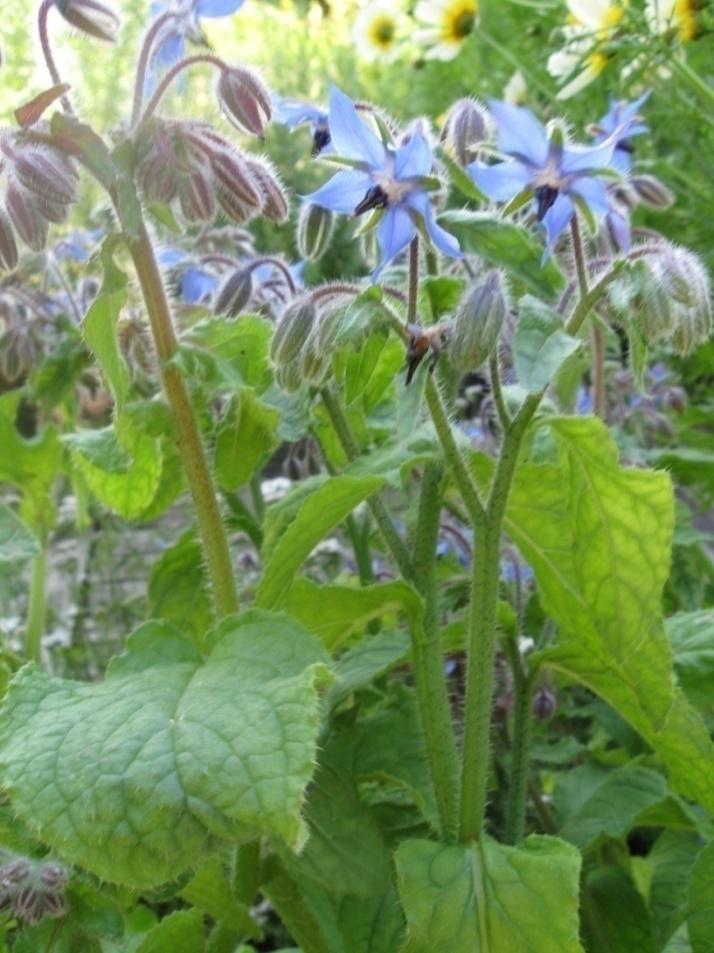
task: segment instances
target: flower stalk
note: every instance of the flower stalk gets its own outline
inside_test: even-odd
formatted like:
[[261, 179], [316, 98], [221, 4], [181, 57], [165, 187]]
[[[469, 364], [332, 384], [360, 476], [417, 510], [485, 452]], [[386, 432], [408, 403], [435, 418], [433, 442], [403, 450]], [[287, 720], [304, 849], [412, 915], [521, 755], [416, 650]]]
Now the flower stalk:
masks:
[[44, 541], [41, 550], [34, 556], [32, 563], [27, 622], [25, 641], [27, 659], [36, 663], [40, 662], [42, 636], [44, 635], [46, 623], [46, 602], [45, 595], [47, 564], [47, 553]]

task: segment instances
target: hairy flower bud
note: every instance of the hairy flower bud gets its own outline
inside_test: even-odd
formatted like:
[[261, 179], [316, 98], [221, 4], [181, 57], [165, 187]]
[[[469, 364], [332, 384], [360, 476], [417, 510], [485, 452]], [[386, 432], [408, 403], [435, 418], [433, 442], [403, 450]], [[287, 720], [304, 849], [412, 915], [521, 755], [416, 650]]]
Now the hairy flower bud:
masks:
[[709, 276], [701, 259], [690, 250], [668, 244], [661, 255], [654, 256], [653, 271], [671, 300], [673, 317], [671, 341], [675, 350], [684, 357], [710, 337], [712, 330], [712, 312]]
[[21, 888], [15, 896], [13, 903], [13, 913], [19, 919], [31, 924], [39, 922], [42, 917], [44, 905], [42, 894], [32, 885], [28, 885]]
[[636, 175], [629, 180], [629, 186], [642, 204], [656, 210], [665, 210], [672, 206], [675, 200], [674, 193], [657, 178], [650, 175]]
[[272, 113], [270, 94], [255, 74], [245, 68], [227, 68], [222, 70], [218, 85], [218, 97], [221, 108], [229, 120], [241, 130], [263, 139], [265, 126], [270, 120]]
[[120, 20], [111, 9], [96, 0], [55, 0], [55, 4], [59, 12], [68, 23], [79, 30], [93, 37], [110, 42], [114, 42], [120, 25]]
[[190, 222], [202, 222], [211, 221], [215, 215], [216, 205], [208, 164], [203, 167], [196, 166], [178, 178], [178, 196], [182, 212], [186, 220]]
[[213, 305], [214, 314], [225, 315], [235, 317], [245, 309], [253, 294], [253, 282], [252, 269], [248, 267], [236, 270], [229, 275], [219, 290]]
[[478, 147], [484, 143], [489, 137], [489, 121], [487, 109], [476, 100], [469, 98], [463, 98], [453, 105], [447, 117], [442, 136], [452, 148], [457, 162], [464, 167], [474, 160]]
[[23, 241], [34, 251], [40, 251], [45, 247], [48, 233], [48, 221], [42, 213], [40, 201], [20, 185], [11, 180], [6, 186], [6, 209], [16, 231]]
[[0, 869], [0, 883], [7, 885], [15, 885], [23, 883], [30, 875], [32, 871], [32, 866], [30, 862], [23, 857], [16, 857], [3, 865]]
[[43, 864], [40, 870], [40, 882], [44, 887], [54, 890], [65, 886], [69, 879], [67, 871], [64, 867], [55, 861], [48, 861]]
[[5, 333], [0, 336], [0, 393], [20, 386], [24, 383], [37, 356], [36, 346], [24, 327], [10, 327]]
[[271, 358], [276, 365], [284, 367], [292, 363], [298, 355], [313, 327], [317, 316], [316, 309], [311, 297], [306, 294], [295, 299], [285, 310], [274, 332], [270, 354]]
[[322, 386], [330, 376], [332, 369], [332, 350], [324, 347], [323, 342], [324, 335], [323, 322], [319, 321], [314, 324], [300, 352], [299, 365], [303, 378], [318, 386]]
[[21, 184], [29, 191], [50, 202], [61, 205], [76, 202], [78, 175], [72, 164], [53, 150], [43, 150], [36, 148], [25, 148], [17, 151], [13, 164], [14, 170]]
[[303, 259], [316, 260], [322, 256], [328, 247], [334, 228], [335, 220], [334, 214], [329, 210], [305, 201], [301, 207], [298, 219], [296, 240], [299, 253]]
[[234, 150], [218, 149], [211, 154], [210, 161], [216, 184], [219, 204], [230, 217], [239, 222], [243, 222], [260, 211], [263, 205], [263, 198], [244, 158]]
[[287, 197], [276, 173], [270, 164], [264, 159], [260, 160], [253, 158], [248, 158], [246, 164], [249, 172], [263, 196], [262, 212], [267, 218], [278, 223], [284, 222], [288, 218], [289, 210]]
[[480, 284], [470, 290], [462, 300], [456, 314], [449, 344], [449, 355], [455, 367], [464, 372], [476, 369], [490, 356], [497, 344], [509, 307], [507, 291], [502, 274], [496, 270], [491, 270]]
[[0, 269], [11, 271], [15, 268], [18, 262], [18, 250], [11, 222], [4, 210], [0, 209]]
[[535, 691], [532, 702], [532, 711], [535, 718], [542, 721], [546, 721], [550, 719], [555, 712], [557, 705], [555, 694], [548, 688], [544, 686], [539, 686]]

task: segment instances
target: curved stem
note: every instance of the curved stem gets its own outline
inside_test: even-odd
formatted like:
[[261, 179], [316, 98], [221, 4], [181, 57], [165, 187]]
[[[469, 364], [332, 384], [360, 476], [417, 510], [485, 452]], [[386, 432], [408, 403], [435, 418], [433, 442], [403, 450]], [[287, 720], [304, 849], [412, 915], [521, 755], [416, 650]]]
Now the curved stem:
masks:
[[41, 639], [45, 632], [46, 616], [45, 588], [46, 576], [46, 561], [47, 555], [44, 541], [41, 550], [33, 558], [30, 584], [27, 623], [25, 640], [26, 646], [26, 656], [28, 660], [39, 663], [41, 652]]
[[413, 632], [413, 656], [416, 687], [422, 723], [441, 825], [441, 840], [453, 843], [458, 832], [458, 755], [454, 735], [444, 669], [444, 656], [439, 630], [436, 569], [436, 550], [440, 525], [441, 503], [441, 468], [435, 464], [427, 464], [423, 474], [414, 544], [414, 585], [424, 600], [425, 610], [422, 630]]
[[142, 45], [137, 67], [134, 90], [131, 120], [132, 129], [138, 120], [143, 102], [143, 95], [150, 56], [155, 41], [160, 31], [167, 22], [178, 18], [176, 14], [170, 11], [162, 14], [153, 22], [146, 34]]
[[180, 61], [170, 68], [161, 80], [144, 110], [140, 124], [144, 123], [152, 116], [164, 94], [175, 78], [184, 70], [196, 64], [207, 63], [212, 65], [221, 70], [225, 69], [225, 63], [217, 56], [210, 54], [197, 54]]
[[587, 267], [580, 228], [577, 213], [574, 213], [571, 222], [571, 229], [572, 245], [576, 268], [580, 298], [584, 298], [588, 292], [588, 284]]
[[215, 611], [219, 618], [237, 611], [239, 602], [225, 528], [219, 508], [214, 483], [207, 461], [199, 427], [182, 374], [172, 362], [177, 350], [177, 339], [153, 247], [145, 225], [142, 220], [137, 240], [127, 240], [145, 303], [159, 360], [162, 381], [172, 414], [178, 446], [195, 506], [212, 589]]
[[[38, 28], [41, 50], [53, 83], [56, 86], [62, 84], [62, 80], [53, 55], [49, 39], [48, 26], [48, 17], [50, 9], [55, 5], [55, 0], [43, 0], [38, 12]], [[73, 112], [71, 104], [66, 94], [62, 96], [60, 101], [65, 112], [69, 113]]]

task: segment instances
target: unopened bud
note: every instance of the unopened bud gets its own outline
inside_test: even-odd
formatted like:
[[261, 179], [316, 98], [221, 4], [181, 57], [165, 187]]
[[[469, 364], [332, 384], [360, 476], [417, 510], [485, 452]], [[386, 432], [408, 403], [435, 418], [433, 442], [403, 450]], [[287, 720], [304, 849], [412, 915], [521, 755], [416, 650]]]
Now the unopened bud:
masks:
[[48, 221], [41, 213], [39, 200], [20, 185], [11, 180], [6, 186], [6, 209], [15, 229], [23, 241], [34, 251], [40, 251], [45, 247], [48, 231]]
[[13, 906], [13, 912], [16, 917], [30, 924], [39, 922], [41, 920], [44, 906], [42, 895], [33, 886], [29, 885], [19, 890], [14, 899]]
[[298, 355], [314, 325], [317, 315], [315, 306], [310, 296], [302, 296], [294, 300], [285, 310], [275, 330], [271, 346], [271, 358], [276, 365], [284, 367], [292, 363]]
[[657, 178], [650, 175], [636, 175], [629, 180], [629, 186], [642, 204], [656, 210], [665, 210], [672, 206], [675, 200], [674, 193]]
[[36, 357], [36, 352], [33, 342], [23, 328], [16, 328], [10, 327], [0, 338], [0, 393], [20, 386], [24, 383]]
[[48, 861], [42, 865], [40, 872], [40, 881], [43, 886], [49, 889], [54, 889], [65, 886], [69, 880], [67, 871], [64, 867], [55, 861]]
[[701, 259], [690, 250], [669, 245], [662, 255], [657, 256], [654, 266], [668, 295], [672, 301], [673, 325], [671, 340], [675, 350], [684, 357], [709, 338], [712, 331], [712, 313], [709, 276]]
[[542, 721], [546, 721], [550, 719], [555, 712], [557, 705], [555, 694], [548, 688], [544, 686], [539, 686], [536, 690], [532, 702], [532, 711], [535, 718]]
[[60, 892], [46, 892], [42, 898], [43, 912], [49, 916], [55, 918], [63, 916], [66, 910], [65, 900], [64, 895]]
[[18, 857], [11, 860], [0, 868], [0, 881], [4, 884], [19, 884], [26, 880], [32, 871], [32, 866], [30, 862], [22, 857]]
[[464, 167], [474, 160], [477, 150], [489, 138], [489, 125], [488, 112], [482, 104], [472, 98], [464, 98], [455, 103], [448, 115], [444, 129], [443, 136], [452, 148], [457, 162]]
[[332, 212], [317, 205], [307, 202], [302, 205], [300, 210], [297, 227], [297, 245], [301, 258], [309, 260], [317, 260], [323, 255], [327, 248], [334, 229], [335, 218]]
[[665, 394], [663, 398], [663, 403], [665, 407], [678, 413], [682, 413], [687, 409], [688, 400], [686, 391], [680, 387], [671, 387]]
[[285, 192], [275, 171], [267, 161], [251, 158], [245, 160], [249, 172], [262, 195], [263, 200], [261, 212], [269, 219], [278, 223], [282, 223], [287, 219], [289, 212], [288, 200]]
[[11, 271], [15, 268], [18, 262], [18, 250], [11, 221], [4, 211], [0, 208], [0, 269]]
[[208, 166], [202, 168], [198, 166], [178, 179], [178, 194], [182, 212], [188, 222], [202, 222], [211, 221], [215, 214], [216, 205]]
[[263, 199], [244, 159], [235, 150], [217, 149], [210, 156], [211, 167], [215, 177], [219, 203], [226, 213], [236, 221], [243, 222], [259, 211], [263, 205]]
[[214, 313], [234, 317], [243, 312], [253, 294], [253, 284], [252, 269], [248, 267], [232, 272], [224, 282], [217, 295], [213, 307]]
[[312, 329], [306, 340], [300, 353], [299, 365], [304, 379], [318, 386], [322, 386], [330, 375], [332, 368], [332, 351], [324, 347], [322, 341], [321, 322], [314, 324]]
[[30, 191], [42, 198], [59, 205], [73, 203], [77, 197], [77, 173], [73, 166], [66, 160], [53, 151], [33, 148], [25, 148], [17, 151], [13, 164], [14, 170], [20, 182]]
[[464, 372], [476, 369], [490, 356], [497, 344], [509, 308], [507, 291], [501, 272], [492, 269], [486, 276], [483, 282], [468, 292], [462, 301], [456, 314], [449, 346], [449, 355], [455, 367]]
[[218, 96], [220, 105], [227, 118], [240, 129], [262, 139], [264, 135], [265, 125], [269, 122], [272, 114], [272, 107], [269, 93], [261, 81], [251, 71], [241, 68], [227, 68], [222, 70], [218, 85]]
[[55, 0], [56, 6], [60, 13], [69, 24], [83, 32], [98, 39], [114, 43], [120, 24], [120, 20], [111, 9], [96, 0]]
[[291, 393], [298, 390], [303, 381], [302, 371], [299, 362], [294, 360], [288, 364], [280, 366], [276, 368], [276, 381], [281, 389]]

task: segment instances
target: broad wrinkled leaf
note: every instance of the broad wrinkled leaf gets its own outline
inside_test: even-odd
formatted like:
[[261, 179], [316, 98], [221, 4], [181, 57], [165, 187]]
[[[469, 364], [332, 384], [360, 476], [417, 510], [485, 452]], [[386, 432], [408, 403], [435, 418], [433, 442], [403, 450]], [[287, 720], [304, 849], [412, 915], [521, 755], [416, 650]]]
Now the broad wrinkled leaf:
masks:
[[173, 545], [167, 548], [151, 569], [148, 585], [149, 614], [151, 618], [160, 618], [174, 623], [199, 644], [213, 621], [212, 604], [203, 549], [194, 531], [188, 531]]
[[688, 699], [694, 704], [710, 710], [714, 710], [714, 609], [704, 609], [690, 613], [681, 613], [666, 620], [666, 629], [671, 643], [674, 656], [674, 666], [679, 681]]
[[702, 849], [698, 855], [691, 873], [689, 888], [687, 920], [689, 935], [693, 953], [714, 953], [714, 841]]
[[184, 332], [176, 361], [191, 376], [197, 371], [206, 384], [216, 390], [246, 386], [254, 387], [259, 393], [269, 385], [271, 377], [269, 357], [269, 347], [272, 331], [270, 322], [258, 315], [243, 315], [237, 318], [211, 317], [200, 321]]
[[403, 486], [403, 478], [415, 467], [438, 459], [441, 452], [435, 432], [431, 423], [425, 423], [412, 435], [403, 441], [388, 443], [374, 452], [365, 454], [345, 468], [345, 474], [356, 476], [371, 475], [380, 476], [397, 490]]
[[217, 480], [224, 489], [235, 490], [247, 483], [256, 469], [275, 447], [275, 433], [279, 417], [278, 412], [262, 403], [251, 388], [241, 388], [234, 394], [218, 428], [215, 449], [215, 467]]
[[9, 688], [0, 723], [0, 757], [4, 781], [18, 815], [64, 859], [80, 864], [103, 879], [144, 887], [171, 880], [201, 859], [216, 838], [231, 838], [251, 832], [281, 838], [294, 847], [302, 846], [305, 834], [301, 813], [304, 790], [313, 773], [320, 716], [319, 686], [325, 681], [327, 656], [317, 641], [287, 617], [255, 610], [225, 620], [211, 635], [212, 653], [206, 658], [169, 623], [149, 622], [129, 637], [127, 652], [111, 662], [105, 682], [88, 684], [51, 678], [32, 664], [22, 669]]
[[408, 926], [403, 953], [433, 953], [438, 950], [486, 953], [583, 953], [578, 938], [578, 888], [580, 856], [574, 847], [552, 837], [530, 836], [521, 847], [508, 847], [486, 836], [471, 846], [451, 846], [429, 841], [415, 840], [402, 843], [396, 853], [400, 895]]
[[518, 302], [518, 319], [514, 342], [514, 361], [518, 383], [530, 393], [538, 393], [549, 385], [565, 362], [580, 346], [581, 342], [565, 332], [562, 320], [554, 310], [546, 304], [531, 296], [526, 296]]
[[694, 834], [682, 832], [665, 831], [660, 836], [651, 849], [646, 859], [651, 869], [651, 877], [649, 893], [649, 908], [660, 946], [671, 937], [686, 920], [688, 909], [688, 888], [690, 876], [700, 845], [698, 837]]
[[410, 638], [406, 632], [396, 631], [383, 631], [374, 635], [364, 638], [343, 655], [335, 664], [335, 673], [338, 680], [327, 695], [329, 701], [333, 706], [354, 692], [364, 687], [402, 661], [409, 653], [411, 646]]
[[180, 910], [172, 913], [162, 919], [160, 923], [151, 929], [137, 948], [136, 953], [202, 953], [205, 943], [202, 916], [200, 910]]
[[610, 770], [591, 764], [584, 764], [560, 775], [554, 796], [554, 804], [560, 820], [559, 835], [579, 847], [585, 848], [602, 836], [624, 837], [636, 821], [641, 812], [663, 800], [667, 792], [665, 780], [659, 773], [639, 766], [626, 767]]
[[658, 953], [658, 948], [649, 914], [644, 901], [627, 873], [619, 867], [610, 866], [593, 870], [588, 876], [585, 883], [587, 915], [583, 917], [583, 931], [589, 953]]
[[256, 593], [257, 604], [267, 608], [276, 607], [283, 602], [295, 575], [304, 561], [317, 544], [364, 500], [383, 484], [383, 480], [377, 477], [361, 477], [335, 476], [325, 481], [312, 493], [306, 497], [293, 521], [289, 525], [273, 550]]
[[533, 231], [486, 213], [463, 210], [451, 210], [439, 215], [439, 223], [455, 236], [459, 241], [462, 251], [479, 256], [494, 264], [506, 267], [512, 275], [522, 281], [534, 293], [551, 299], [564, 283], [563, 276], [551, 258], [546, 264], [542, 264], [543, 248], [541, 240]]
[[26, 524], [19, 518], [9, 506], [0, 501], [0, 563], [22, 562], [31, 558], [40, 552], [40, 545], [37, 539]]
[[116, 235], [109, 235], [102, 245], [100, 256], [104, 272], [103, 283], [100, 291], [88, 310], [82, 325], [84, 340], [100, 365], [110, 387], [119, 411], [121, 410], [128, 394], [130, 383], [130, 373], [119, 347], [117, 336], [117, 322], [128, 296], [128, 277], [116, 264], [113, 255], [119, 240]]
[[335, 652], [355, 633], [363, 630], [367, 623], [373, 619], [393, 614], [404, 613], [412, 620], [418, 619], [423, 612], [422, 600], [410, 585], [400, 580], [360, 588], [334, 585], [318, 585], [307, 579], [297, 578], [292, 585], [286, 599], [286, 610], [304, 626], [319, 637], [330, 651]]

